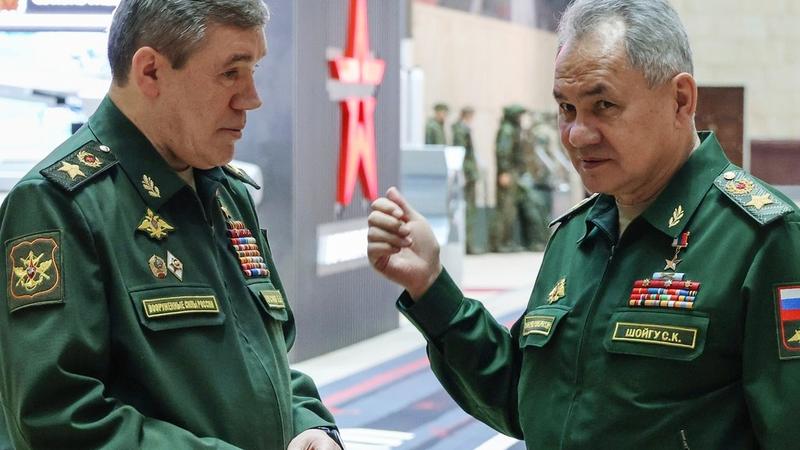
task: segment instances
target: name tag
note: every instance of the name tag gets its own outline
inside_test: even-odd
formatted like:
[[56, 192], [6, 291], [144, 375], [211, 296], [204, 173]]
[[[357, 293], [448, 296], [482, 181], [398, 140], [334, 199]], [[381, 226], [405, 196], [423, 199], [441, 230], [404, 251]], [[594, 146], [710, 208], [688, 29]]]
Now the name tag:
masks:
[[691, 349], [696, 348], [698, 328], [691, 328], [665, 325], [622, 322], [617, 322], [613, 332], [612, 340], [619, 341], [635, 342], [649, 344], [661, 345]]
[[285, 305], [284, 300], [280, 291], [276, 290], [261, 290], [260, 292], [262, 297], [266, 303], [269, 308], [278, 309], [285, 309]]
[[214, 296], [180, 296], [176, 297], [149, 299], [142, 302], [146, 317], [151, 319], [175, 315], [199, 313], [208, 314], [216, 314], [220, 313], [218, 304]]
[[552, 329], [553, 324], [555, 320], [555, 316], [532, 315], [534, 316], [527, 316], [524, 318], [522, 335], [525, 336], [532, 334], [549, 335]]

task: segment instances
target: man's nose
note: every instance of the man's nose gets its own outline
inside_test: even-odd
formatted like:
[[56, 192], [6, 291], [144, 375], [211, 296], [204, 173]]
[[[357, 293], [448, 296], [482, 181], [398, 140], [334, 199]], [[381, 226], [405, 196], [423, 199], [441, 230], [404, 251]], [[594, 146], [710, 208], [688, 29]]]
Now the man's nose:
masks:
[[570, 145], [575, 148], [582, 148], [600, 143], [601, 139], [601, 134], [595, 127], [585, 121], [580, 120], [576, 120], [570, 127], [568, 131], [568, 140]]
[[241, 92], [235, 96], [232, 102], [232, 108], [239, 110], [253, 110], [258, 108], [262, 105], [262, 101], [257, 91], [254, 79], [251, 78]]

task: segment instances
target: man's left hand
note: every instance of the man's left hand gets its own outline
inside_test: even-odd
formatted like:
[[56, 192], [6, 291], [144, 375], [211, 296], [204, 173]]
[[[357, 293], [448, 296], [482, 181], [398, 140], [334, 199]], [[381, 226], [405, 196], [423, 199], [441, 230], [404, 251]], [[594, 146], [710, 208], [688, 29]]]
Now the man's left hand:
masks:
[[342, 450], [337, 443], [328, 436], [324, 431], [317, 429], [310, 429], [301, 433], [290, 442], [287, 450]]

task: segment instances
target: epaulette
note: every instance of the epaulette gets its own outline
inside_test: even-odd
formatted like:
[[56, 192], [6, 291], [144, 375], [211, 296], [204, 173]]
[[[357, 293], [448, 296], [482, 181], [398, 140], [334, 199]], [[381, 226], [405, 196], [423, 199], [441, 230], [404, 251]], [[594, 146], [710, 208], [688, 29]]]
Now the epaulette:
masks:
[[594, 200], [598, 197], [599, 193], [596, 193], [578, 203], [565, 213], [560, 216], [551, 222], [550, 221], [549, 228], [556, 224], [565, 221], [569, 219], [580, 212], [584, 209], [592, 204]]
[[109, 147], [94, 141], [89, 141], [76, 150], [68, 154], [53, 164], [41, 170], [40, 174], [63, 189], [69, 192], [74, 192], [118, 163], [117, 159]]
[[227, 173], [241, 181], [252, 186], [257, 189], [260, 189], [260, 186], [243, 170], [236, 167], [231, 164], [228, 164], [222, 167]]
[[782, 199], [777, 197], [764, 186], [761, 181], [756, 179], [742, 169], [732, 165], [714, 180], [714, 184], [723, 194], [761, 225], [766, 225], [793, 211], [793, 208]]

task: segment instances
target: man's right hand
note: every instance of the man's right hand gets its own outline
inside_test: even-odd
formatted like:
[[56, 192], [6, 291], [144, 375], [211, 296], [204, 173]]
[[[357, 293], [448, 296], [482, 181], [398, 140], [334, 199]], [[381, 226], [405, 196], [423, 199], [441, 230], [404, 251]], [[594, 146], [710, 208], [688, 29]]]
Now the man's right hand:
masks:
[[369, 226], [368, 235], [368, 258], [373, 267], [387, 278], [403, 286], [415, 302], [427, 291], [442, 271], [442, 267], [439, 258], [439, 246], [431, 228], [423, 216], [411, 207], [396, 188], [392, 187], [387, 190], [386, 196], [375, 200], [372, 205], [372, 212], [368, 219]]

